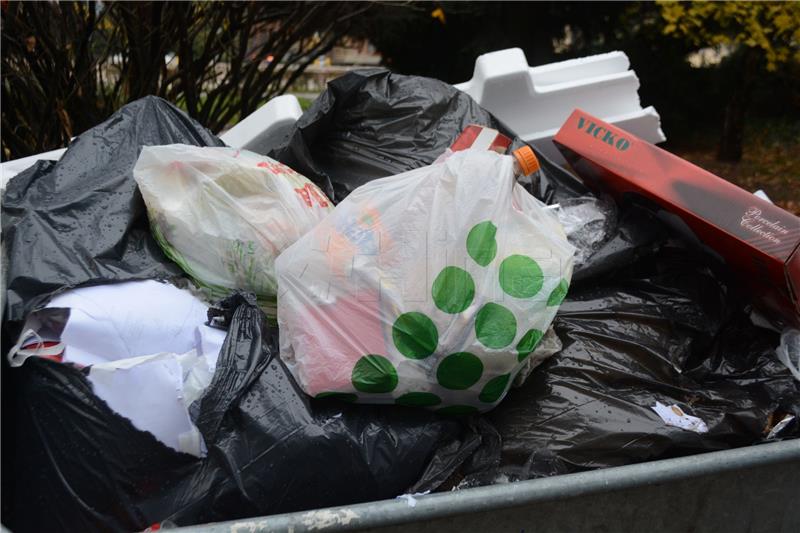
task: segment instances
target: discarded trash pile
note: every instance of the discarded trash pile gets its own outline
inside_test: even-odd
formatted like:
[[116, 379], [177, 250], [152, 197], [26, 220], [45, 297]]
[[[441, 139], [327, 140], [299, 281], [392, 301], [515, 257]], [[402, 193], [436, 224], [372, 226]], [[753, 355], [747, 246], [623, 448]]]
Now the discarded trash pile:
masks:
[[[4, 271], [3, 348], [3, 517], [12, 531], [141, 530], [156, 524], [186, 525], [393, 498], [401, 494], [478, 486], [742, 446], [800, 436], [800, 405], [797, 328], [800, 220], [743, 191], [722, 188], [706, 173], [692, 183], [706, 194], [687, 196], [653, 146], [577, 111], [554, 140], [584, 182], [526, 145], [463, 92], [436, 80], [396, 75], [379, 69], [350, 73], [332, 82], [289, 132], [263, 154], [223, 147], [220, 140], [166, 101], [151, 96], [125, 106], [108, 120], [75, 139], [59, 162], [39, 162], [7, 183], [2, 209]], [[766, 273], [757, 286], [740, 283], [754, 268]]]

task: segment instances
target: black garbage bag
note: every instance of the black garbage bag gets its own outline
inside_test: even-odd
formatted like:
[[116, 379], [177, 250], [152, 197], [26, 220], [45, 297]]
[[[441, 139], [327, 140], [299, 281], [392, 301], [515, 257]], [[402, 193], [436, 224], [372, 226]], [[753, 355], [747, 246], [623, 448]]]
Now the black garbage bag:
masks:
[[[266, 155], [283, 162], [315, 182], [336, 204], [357, 187], [375, 179], [397, 174], [433, 163], [455, 140], [465, 127], [472, 124], [491, 127], [516, 140], [512, 148], [523, 144], [510, 130], [466, 94], [444, 82], [429, 78], [396, 74], [384, 69], [365, 69], [348, 73], [330, 82], [327, 88], [301, 117], [285, 138], [268, 140], [266, 144], [271, 146]], [[541, 199], [548, 202], [585, 193], [585, 186], [562, 168], [552, 162], [534, 148], [542, 166], [541, 180], [530, 184], [532, 192]]]
[[4, 477], [13, 477], [12, 490], [3, 490], [3, 521], [12, 531], [133, 531], [166, 521], [179, 526], [355, 503], [398, 496], [414, 485], [415, 490], [433, 490], [482, 443], [468, 423], [420, 409], [400, 407], [353, 405], [333, 400], [309, 400], [277, 356], [277, 331], [269, 327], [253, 296], [236, 294], [208, 314], [229, 328], [211, 385], [192, 407], [197, 411], [196, 421], [209, 451], [203, 459], [174, 451], [122, 418], [95, 396], [83, 372], [70, 366], [35, 357], [13, 370], [23, 402], [13, 434], [17, 453], [11, 470], [4, 470]]
[[[774, 356], [779, 334], [752, 324], [740, 297], [723, 270], [688, 248], [669, 243], [656, 252], [611, 275], [573, 285], [556, 318], [554, 327], [565, 348], [538, 368], [521, 388], [511, 390], [502, 404], [487, 416], [502, 435], [503, 464], [494, 474], [518, 479], [625, 464], [762, 443], [771, 425], [783, 414], [800, 415], [800, 385]], [[668, 425], [652, 408], [657, 402], [701, 419], [708, 428], [703, 433]], [[465, 487], [497, 479], [485, 473], [466, 482]], [[783, 436], [799, 435], [796, 423]]]
[[75, 138], [59, 162], [41, 161], [9, 181], [2, 203], [3, 256], [7, 259], [5, 303], [3, 319], [10, 328], [3, 333], [15, 337], [26, 314], [46, 302], [54, 294], [64, 289], [90, 283], [160, 278], [165, 279], [181, 275], [180, 269], [165, 257], [150, 233], [145, 207], [131, 173], [142, 146], [179, 143], [203, 146], [222, 146], [222, 141], [170, 103], [156, 97], [145, 97], [123, 107], [104, 122]]

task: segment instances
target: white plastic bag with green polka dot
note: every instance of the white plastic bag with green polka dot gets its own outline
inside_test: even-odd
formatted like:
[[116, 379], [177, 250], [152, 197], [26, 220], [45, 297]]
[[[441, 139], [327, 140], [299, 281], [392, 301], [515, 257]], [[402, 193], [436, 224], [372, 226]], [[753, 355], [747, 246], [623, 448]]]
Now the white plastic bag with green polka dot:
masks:
[[276, 263], [281, 356], [306, 392], [315, 397], [334, 396], [346, 401], [421, 406], [456, 414], [490, 410], [504, 397], [512, 381], [547, 329], [567, 291], [572, 273], [574, 251], [555, 215], [514, 181], [512, 157], [486, 151], [466, 150], [436, 164], [371, 182], [355, 190], [324, 220], [280, 255]]

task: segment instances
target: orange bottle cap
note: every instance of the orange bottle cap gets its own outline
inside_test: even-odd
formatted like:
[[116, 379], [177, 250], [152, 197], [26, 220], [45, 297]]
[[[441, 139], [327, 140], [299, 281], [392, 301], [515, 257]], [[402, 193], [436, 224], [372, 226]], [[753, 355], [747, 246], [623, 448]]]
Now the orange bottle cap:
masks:
[[517, 161], [521, 171], [525, 176], [532, 174], [540, 169], [540, 164], [532, 149], [529, 146], [525, 145], [512, 152]]

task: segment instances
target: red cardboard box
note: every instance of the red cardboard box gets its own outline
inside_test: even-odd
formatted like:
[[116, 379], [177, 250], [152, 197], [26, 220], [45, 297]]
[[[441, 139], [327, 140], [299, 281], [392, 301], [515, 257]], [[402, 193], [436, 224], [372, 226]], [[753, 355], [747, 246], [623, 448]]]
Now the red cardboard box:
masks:
[[678, 217], [700, 241], [724, 259], [752, 293], [763, 309], [774, 317], [796, 326], [800, 325], [800, 218], [676, 156], [580, 110], [574, 110], [553, 140], [570, 164], [589, 186], [608, 192], [619, 201], [630, 195], [637, 195], [645, 198]]

